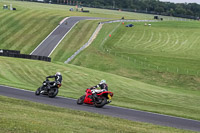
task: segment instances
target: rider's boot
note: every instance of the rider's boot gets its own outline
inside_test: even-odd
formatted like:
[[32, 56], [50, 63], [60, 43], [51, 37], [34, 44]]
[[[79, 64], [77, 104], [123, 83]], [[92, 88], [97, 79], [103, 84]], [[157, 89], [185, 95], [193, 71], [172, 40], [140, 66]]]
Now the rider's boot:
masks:
[[107, 104], [111, 103], [113, 101], [110, 100], [106, 102], [108, 103]]

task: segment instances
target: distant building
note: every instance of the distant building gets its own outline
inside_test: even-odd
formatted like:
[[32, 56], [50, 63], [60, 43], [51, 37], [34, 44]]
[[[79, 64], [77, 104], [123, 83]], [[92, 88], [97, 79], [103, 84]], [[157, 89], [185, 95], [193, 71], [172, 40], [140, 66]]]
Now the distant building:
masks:
[[44, 2], [44, 0], [36, 0], [39, 2]]

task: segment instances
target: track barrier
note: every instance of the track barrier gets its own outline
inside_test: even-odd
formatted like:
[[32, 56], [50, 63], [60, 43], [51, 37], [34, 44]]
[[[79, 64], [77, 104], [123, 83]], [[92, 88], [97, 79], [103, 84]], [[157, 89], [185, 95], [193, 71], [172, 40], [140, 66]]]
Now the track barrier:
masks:
[[18, 58], [22, 58], [35, 60], [39, 60], [44, 61], [51, 62], [51, 58], [49, 57], [44, 56], [30, 55], [24, 54], [20, 54], [20, 51], [10, 50], [8, 50], [0, 49], [0, 56], [13, 57]]

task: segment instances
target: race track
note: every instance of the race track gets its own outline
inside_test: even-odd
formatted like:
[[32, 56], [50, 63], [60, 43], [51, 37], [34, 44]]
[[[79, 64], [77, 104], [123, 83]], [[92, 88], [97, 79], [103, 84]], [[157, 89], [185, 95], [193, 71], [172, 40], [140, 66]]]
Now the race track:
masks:
[[150, 123], [158, 125], [173, 127], [183, 129], [196, 131], [200, 131], [200, 121], [193, 120], [176, 117], [164, 115], [153, 113], [124, 108], [107, 105], [102, 108], [95, 108], [94, 106], [86, 105], [77, 105], [75, 99], [64, 98], [64, 97], [49, 98], [46, 96], [35, 96], [34, 92], [25, 90], [17, 89], [0, 85], [0, 95], [16, 98], [35, 102], [61, 107], [68, 108], [76, 110], [89, 111], [87, 112], [97, 113], [114, 117], [117, 117], [130, 120], [133, 121], [137, 121]]
[[67, 19], [55, 28], [49, 35], [49, 36], [46, 37], [31, 53], [31, 55], [46, 56], [48, 56], [49, 57], [54, 50], [59, 44], [62, 40], [68, 33], [73, 27], [75, 24], [81, 20], [91, 20], [98, 19], [102, 19], [104, 18], [87, 17], [71, 17]]

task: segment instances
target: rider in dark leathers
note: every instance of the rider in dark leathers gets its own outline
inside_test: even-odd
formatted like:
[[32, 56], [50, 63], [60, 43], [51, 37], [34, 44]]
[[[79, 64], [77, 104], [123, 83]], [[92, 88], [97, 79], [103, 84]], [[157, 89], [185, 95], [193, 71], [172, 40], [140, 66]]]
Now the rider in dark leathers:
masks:
[[49, 82], [50, 86], [48, 87], [52, 88], [59, 84], [61, 84], [62, 80], [62, 76], [60, 72], [58, 72], [54, 75], [46, 77], [47, 81], [49, 77], [50, 78], [55, 78], [55, 81]]

